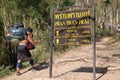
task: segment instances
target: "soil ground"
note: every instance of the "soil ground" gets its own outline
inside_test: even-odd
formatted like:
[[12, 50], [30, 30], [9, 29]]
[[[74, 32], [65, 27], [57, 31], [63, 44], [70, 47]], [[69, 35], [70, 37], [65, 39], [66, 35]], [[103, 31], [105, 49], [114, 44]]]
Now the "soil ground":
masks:
[[[21, 70], [22, 74], [23, 75], [17, 76], [15, 73], [11, 75], [5, 77], [1, 80], [93, 80], [93, 71], [92, 73], [93, 66], [93, 46], [91, 45], [87, 45], [85, 46], [79, 47], [66, 51], [68, 52], [63, 53], [63, 56], [60, 57], [54, 60], [53, 67], [53, 71], [52, 78], [49, 79], [49, 67], [46, 66], [48, 65], [42, 64], [38, 64], [36, 65], [37, 69], [36, 71], [29, 70], [30, 68], [23, 69]], [[109, 38], [105, 38], [96, 43], [96, 80], [120, 80], [120, 42], [114, 42], [116, 43], [111, 42]]]

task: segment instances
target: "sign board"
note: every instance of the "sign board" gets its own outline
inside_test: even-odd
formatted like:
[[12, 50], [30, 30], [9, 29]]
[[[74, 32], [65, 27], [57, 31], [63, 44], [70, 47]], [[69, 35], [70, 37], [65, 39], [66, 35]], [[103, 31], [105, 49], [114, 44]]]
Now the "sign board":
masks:
[[80, 37], [74, 37], [60, 38], [55, 38], [55, 44], [58, 45], [75, 45], [86, 44], [90, 44], [91, 42], [91, 36], [85, 36], [87, 37], [83, 36], [85, 37], [82, 36]]
[[78, 36], [78, 37], [82, 35], [84, 36], [85, 35], [91, 35], [91, 28], [89, 27], [85, 27], [87, 28], [84, 27], [82, 28], [75, 28], [61, 29], [55, 29], [55, 37], [60, 37], [64, 36], [69, 37], [73, 37]]
[[53, 13], [54, 19], [54, 24], [53, 22], [54, 30], [54, 45], [74, 45], [89, 44], [91, 43], [91, 36], [92, 18], [91, 20], [92, 16], [92, 7], [80, 7], [76, 8], [77, 7], [73, 8], [69, 8], [61, 10], [62, 9], [54, 9], [54, 15]]
[[95, 33], [95, 7], [92, 5], [82, 5], [80, 6], [73, 6], [61, 8], [52, 8], [51, 11], [51, 20], [50, 37], [50, 66], [49, 77], [52, 78], [52, 68], [53, 58], [52, 60], [53, 56], [53, 51], [54, 45], [76, 45], [91, 44], [92, 41], [93, 47], [93, 80], [96, 80], [96, 50]]

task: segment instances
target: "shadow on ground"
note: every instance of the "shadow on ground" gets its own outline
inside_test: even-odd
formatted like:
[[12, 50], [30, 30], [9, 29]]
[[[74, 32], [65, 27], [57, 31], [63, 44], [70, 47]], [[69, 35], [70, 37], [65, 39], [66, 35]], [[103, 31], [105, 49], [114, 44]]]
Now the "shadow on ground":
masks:
[[[74, 72], [83, 72], [92, 73], [93, 72], [93, 68], [91, 67], [81, 67], [81, 68], [71, 71]], [[107, 67], [96, 67], [96, 73], [106, 73], [107, 71]]]
[[[99, 80], [102, 76], [106, 74], [108, 70], [108, 67], [96, 67], [96, 74], [103, 74], [96, 79], [97, 80]], [[93, 73], [93, 68], [91, 67], [81, 67], [81, 68], [71, 71], [74, 72], [80, 72]]]
[[[89, 73], [93, 73], [93, 67], [80, 67], [80, 68], [70, 71], [66, 72], [55, 77], [56, 78], [63, 75], [67, 74], [69, 72], [80, 72]], [[108, 70], [108, 67], [96, 67], [96, 74], [103, 74], [96, 79], [97, 80], [99, 80], [102, 76], [106, 74]]]
[[120, 53], [116, 54], [111, 55], [114, 57], [116, 57], [120, 58]]
[[45, 69], [47, 69], [49, 66], [49, 64], [45, 62], [39, 64], [35, 66], [34, 65], [34, 70], [33, 68], [29, 68], [29, 69], [21, 73], [23, 74], [27, 72], [32, 70], [33, 71], [39, 71]]

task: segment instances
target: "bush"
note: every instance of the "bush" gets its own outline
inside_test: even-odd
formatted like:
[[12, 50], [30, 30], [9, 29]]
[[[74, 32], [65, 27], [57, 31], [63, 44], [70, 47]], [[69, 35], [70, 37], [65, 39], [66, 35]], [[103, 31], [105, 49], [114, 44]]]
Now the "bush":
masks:
[[0, 78], [4, 77], [4, 76], [12, 74], [14, 71], [15, 70], [11, 70], [8, 68], [6, 68], [1, 71], [0, 72]]
[[103, 37], [108, 37], [113, 36], [117, 33], [116, 32], [115, 30], [111, 30], [99, 28], [100, 29], [96, 29], [96, 39], [99, 39]]

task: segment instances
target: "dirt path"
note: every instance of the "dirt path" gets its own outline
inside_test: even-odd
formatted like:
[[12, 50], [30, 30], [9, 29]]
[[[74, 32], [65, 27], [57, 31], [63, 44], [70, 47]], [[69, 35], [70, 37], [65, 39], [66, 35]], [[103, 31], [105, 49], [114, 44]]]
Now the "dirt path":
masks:
[[[38, 70], [36, 71], [28, 71], [29, 68], [22, 70], [23, 74], [19, 76], [16, 76], [16, 74], [11, 75], [4, 78], [1, 80], [93, 80], [92, 65], [92, 59], [93, 61], [92, 54], [92, 45], [87, 45], [89, 46], [84, 46], [74, 49], [67, 51], [65, 55], [60, 58], [54, 60], [53, 69], [53, 78], [51, 79], [49, 79], [49, 67], [48, 69], [45, 65], [39, 66], [41, 65], [37, 65]], [[108, 43], [108, 38], [104, 38], [99, 42], [97, 42], [96, 47], [97, 51], [96, 49], [96, 80], [120, 80], [120, 43]]]

